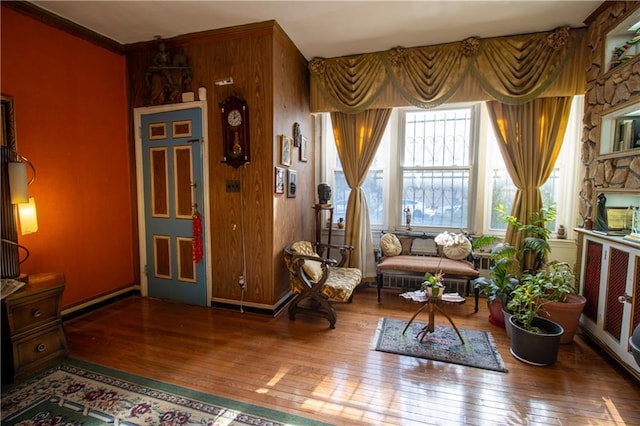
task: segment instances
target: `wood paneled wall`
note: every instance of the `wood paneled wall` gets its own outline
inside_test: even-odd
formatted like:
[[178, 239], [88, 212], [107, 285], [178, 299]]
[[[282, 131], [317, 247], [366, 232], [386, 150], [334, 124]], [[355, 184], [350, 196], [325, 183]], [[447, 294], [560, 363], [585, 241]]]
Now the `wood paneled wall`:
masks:
[[[298, 171], [298, 197], [292, 198], [274, 192], [274, 166], [279, 165], [280, 157], [279, 134], [292, 135], [294, 122], [300, 123], [302, 131], [313, 145], [309, 100], [309, 80], [306, 60], [275, 21], [260, 23], [181, 36], [165, 40], [170, 52], [183, 49], [193, 70], [192, 91], [197, 92], [198, 86], [207, 88], [208, 114], [209, 171], [210, 175], [211, 223], [212, 294], [215, 302], [236, 304], [242, 299], [238, 279], [246, 268], [247, 291], [243, 298], [244, 305], [265, 309], [275, 308], [286, 296], [288, 291], [288, 275], [283, 264], [282, 249], [291, 240], [313, 237], [312, 207], [314, 200], [314, 152], [309, 152], [309, 162], [299, 162], [298, 149], [294, 149], [294, 158], [291, 168]], [[251, 163], [236, 169], [222, 163], [221, 122], [218, 104], [230, 94], [247, 99], [250, 117]], [[144, 76], [157, 47], [155, 41], [126, 46], [131, 108], [144, 106], [148, 94]], [[241, 180], [241, 193], [226, 193], [226, 180]], [[215, 81], [232, 76], [234, 83], [228, 86], [216, 86]]]

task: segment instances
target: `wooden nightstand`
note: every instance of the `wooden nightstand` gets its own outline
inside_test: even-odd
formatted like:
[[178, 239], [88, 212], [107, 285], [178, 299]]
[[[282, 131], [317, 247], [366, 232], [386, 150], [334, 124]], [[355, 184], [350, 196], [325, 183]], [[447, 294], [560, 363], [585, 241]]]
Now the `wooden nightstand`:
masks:
[[2, 300], [2, 382], [7, 383], [25, 378], [45, 368], [55, 364], [67, 356], [68, 352], [68, 347], [61, 320], [61, 300], [65, 285], [64, 273], [42, 273], [28, 276], [28, 284], [21, 289]]

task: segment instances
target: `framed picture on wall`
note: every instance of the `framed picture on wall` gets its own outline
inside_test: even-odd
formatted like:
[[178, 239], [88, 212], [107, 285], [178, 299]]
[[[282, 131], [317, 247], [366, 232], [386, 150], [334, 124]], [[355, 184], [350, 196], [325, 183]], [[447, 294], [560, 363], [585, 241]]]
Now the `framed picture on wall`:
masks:
[[295, 170], [289, 169], [287, 171], [287, 197], [290, 198], [295, 198], [296, 196], [297, 173]]
[[307, 162], [308, 160], [308, 156], [309, 144], [308, 140], [306, 136], [301, 136], [301, 141], [299, 151], [299, 160], [302, 162]]
[[285, 166], [291, 166], [292, 162], [292, 155], [293, 141], [291, 137], [285, 135], [281, 135], [281, 164]]
[[285, 169], [280, 167], [275, 167], [274, 190], [276, 194], [280, 194], [284, 193], [285, 185]]

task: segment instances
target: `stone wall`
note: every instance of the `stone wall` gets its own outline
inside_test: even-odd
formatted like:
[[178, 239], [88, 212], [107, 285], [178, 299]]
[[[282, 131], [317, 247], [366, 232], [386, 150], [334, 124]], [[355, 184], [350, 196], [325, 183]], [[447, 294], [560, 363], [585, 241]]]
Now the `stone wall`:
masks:
[[640, 6], [639, 2], [611, 2], [609, 7], [601, 12], [589, 25], [588, 38], [588, 46], [591, 50], [590, 64], [587, 70], [587, 89], [585, 95], [585, 109], [581, 156], [584, 168], [582, 188], [579, 195], [579, 213], [582, 219], [589, 216], [594, 218], [597, 193], [609, 191], [636, 194], [640, 193], [640, 150], [625, 151], [615, 155], [600, 156], [599, 151], [602, 117], [616, 107], [632, 105], [635, 101], [640, 104], [640, 55], [610, 70], [606, 69], [605, 59], [609, 57], [610, 52], [604, 52], [607, 33], [613, 29], [631, 13]]

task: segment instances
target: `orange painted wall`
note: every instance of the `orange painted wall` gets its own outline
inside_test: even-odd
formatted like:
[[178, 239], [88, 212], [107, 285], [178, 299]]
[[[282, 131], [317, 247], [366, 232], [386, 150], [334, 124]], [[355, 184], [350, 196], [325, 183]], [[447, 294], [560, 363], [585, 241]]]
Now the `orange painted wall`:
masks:
[[52, 271], [65, 273], [67, 284], [63, 299], [63, 308], [68, 307], [127, 286], [138, 280], [134, 275], [134, 237], [132, 229], [132, 203], [125, 58], [81, 39], [32, 19], [3, 6], [1, 12], [1, 93], [15, 98], [17, 144], [20, 153], [29, 158], [36, 167], [37, 177], [29, 189], [37, 204], [39, 228], [37, 233], [19, 237], [20, 243], [31, 251], [29, 259], [20, 266], [21, 272], [29, 274]]

